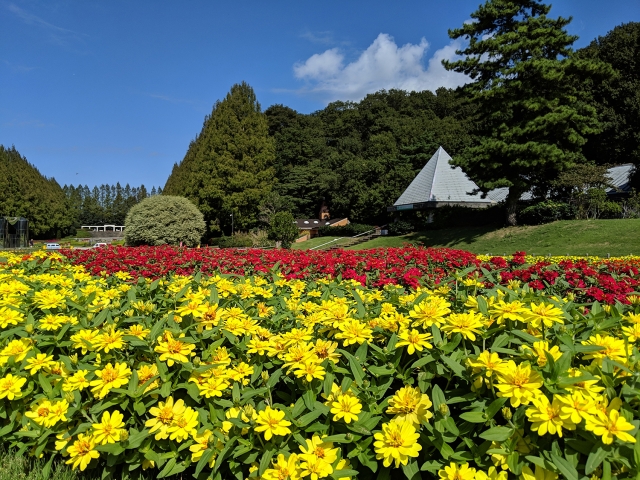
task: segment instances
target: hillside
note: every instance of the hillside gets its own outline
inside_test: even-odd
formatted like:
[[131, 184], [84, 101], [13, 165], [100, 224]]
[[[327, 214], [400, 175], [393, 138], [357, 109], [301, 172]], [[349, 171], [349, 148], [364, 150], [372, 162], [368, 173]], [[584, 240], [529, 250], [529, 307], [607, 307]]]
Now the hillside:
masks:
[[633, 254], [640, 255], [640, 219], [614, 219], [612, 220], [588, 220], [560, 221], [538, 226], [525, 226], [504, 228], [486, 227], [448, 229], [425, 231], [397, 237], [381, 237], [352, 248], [359, 249], [402, 246], [407, 243], [420, 243], [426, 246], [443, 247], [462, 249], [481, 254], [508, 254], [517, 251], [543, 255], [580, 255], [617, 256]]

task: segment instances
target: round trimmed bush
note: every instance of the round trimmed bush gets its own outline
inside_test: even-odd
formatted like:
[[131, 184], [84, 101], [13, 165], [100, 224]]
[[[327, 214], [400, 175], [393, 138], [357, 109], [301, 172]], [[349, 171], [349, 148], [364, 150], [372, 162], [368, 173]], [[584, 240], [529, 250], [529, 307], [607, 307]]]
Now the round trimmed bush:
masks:
[[142, 245], [179, 245], [181, 241], [184, 246], [195, 246], [199, 244], [206, 228], [203, 215], [194, 204], [184, 197], [174, 196], [156, 195], [147, 198], [131, 208], [125, 219], [125, 241], [127, 245], [135, 246]]

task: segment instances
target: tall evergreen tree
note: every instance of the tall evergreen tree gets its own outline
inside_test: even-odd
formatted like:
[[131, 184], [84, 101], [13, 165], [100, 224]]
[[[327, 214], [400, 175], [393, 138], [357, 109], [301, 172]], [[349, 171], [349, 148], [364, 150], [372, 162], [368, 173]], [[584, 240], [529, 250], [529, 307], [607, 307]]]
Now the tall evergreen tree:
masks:
[[59, 237], [70, 232], [75, 222], [73, 210], [71, 209], [64, 191], [54, 179], [45, 177], [32, 165], [13, 147], [9, 148], [0, 145], [0, 216], [23, 217], [29, 219], [29, 229], [31, 235], [38, 238]]
[[516, 206], [521, 195], [535, 185], [546, 184], [563, 171], [585, 160], [582, 150], [586, 135], [600, 131], [595, 108], [588, 103], [588, 98], [579, 83], [586, 77], [611, 75], [610, 69], [600, 62], [572, 57], [571, 46], [578, 37], [568, 35], [565, 29], [572, 19], [547, 17], [551, 7], [538, 0], [488, 0], [471, 14], [472, 21], [448, 32], [452, 39], [467, 38], [469, 45], [457, 53], [466, 57], [460, 60], [443, 62], [446, 68], [469, 75], [473, 81], [465, 86], [465, 91], [477, 108], [476, 144], [453, 158], [453, 163], [461, 167], [483, 192], [500, 187], [508, 187], [507, 208], [507, 224], [516, 225]]
[[273, 141], [268, 135], [268, 124], [252, 88], [244, 82], [233, 86], [223, 101], [216, 101], [210, 116], [206, 117], [202, 130], [190, 146], [182, 162], [175, 166], [163, 190], [164, 195], [182, 195], [192, 200], [203, 213], [210, 232], [219, 226], [231, 232], [231, 214], [236, 228], [245, 229], [257, 225], [258, 207], [263, 196], [270, 191], [274, 182], [274, 170], [275, 150]]

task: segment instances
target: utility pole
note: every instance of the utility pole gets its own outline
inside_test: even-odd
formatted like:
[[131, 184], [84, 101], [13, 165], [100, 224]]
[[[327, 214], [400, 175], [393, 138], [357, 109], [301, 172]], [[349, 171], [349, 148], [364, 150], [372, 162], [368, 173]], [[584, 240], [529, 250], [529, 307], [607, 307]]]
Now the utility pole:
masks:
[[232, 224], [232, 238], [234, 234], [234, 220], [233, 213], [231, 213], [230, 216], [231, 216]]

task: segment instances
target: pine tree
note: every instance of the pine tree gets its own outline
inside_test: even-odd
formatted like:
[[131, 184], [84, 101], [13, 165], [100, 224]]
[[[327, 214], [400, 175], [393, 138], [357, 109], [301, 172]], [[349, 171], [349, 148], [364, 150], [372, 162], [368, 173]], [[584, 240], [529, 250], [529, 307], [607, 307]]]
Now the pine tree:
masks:
[[586, 135], [598, 132], [600, 127], [595, 110], [580, 86], [581, 80], [587, 77], [611, 75], [610, 68], [601, 62], [579, 59], [572, 56], [571, 46], [578, 37], [568, 35], [565, 29], [572, 19], [546, 17], [551, 8], [538, 0], [488, 0], [471, 14], [472, 20], [461, 28], [448, 31], [453, 40], [465, 37], [469, 42], [468, 46], [457, 53], [466, 57], [457, 61], [444, 61], [445, 68], [470, 75], [473, 81], [465, 86], [466, 93], [477, 108], [477, 143], [452, 159], [484, 192], [501, 187], [508, 187], [507, 208], [507, 224], [516, 225], [516, 206], [521, 195], [533, 187], [547, 184], [561, 172], [585, 161], [582, 151]]
[[203, 213], [211, 233], [217, 224], [231, 232], [231, 212], [237, 229], [246, 229], [258, 224], [258, 206], [263, 196], [271, 190], [274, 182], [274, 167], [275, 152], [273, 140], [268, 136], [268, 124], [252, 88], [244, 82], [233, 86], [223, 101], [216, 102], [210, 116], [206, 117], [201, 132], [191, 144], [182, 162], [175, 166], [163, 190], [163, 194], [185, 196], [194, 202]]

